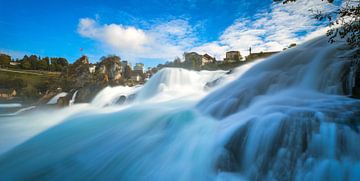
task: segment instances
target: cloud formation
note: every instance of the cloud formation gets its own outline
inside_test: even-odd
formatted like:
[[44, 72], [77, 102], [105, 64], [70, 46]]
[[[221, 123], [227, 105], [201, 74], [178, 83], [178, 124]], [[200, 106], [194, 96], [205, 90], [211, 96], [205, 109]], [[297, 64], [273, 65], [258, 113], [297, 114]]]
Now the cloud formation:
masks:
[[192, 35], [193, 33], [192, 27], [184, 20], [174, 20], [156, 25], [147, 30], [136, 28], [132, 26], [124, 26], [120, 24], [108, 24], [100, 25], [96, 20], [88, 18], [84, 18], [79, 20], [78, 33], [84, 37], [90, 38], [101, 42], [111, 49], [112, 51], [120, 54], [126, 58], [149, 58], [168, 59], [172, 59], [176, 56], [181, 55], [187, 47], [191, 46], [195, 39]]
[[210, 52], [218, 58], [224, 58], [224, 53], [220, 54], [219, 50], [240, 50], [243, 55], [247, 55], [249, 47], [252, 47], [252, 51], [277, 51], [281, 50], [292, 43], [300, 43], [309, 39], [308, 36], [314, 37], [316, 35], [322, 34], [324, 26], [312, 17], [312, 13], [311, 10], [317, 11], [328, 12], [334, 10], [335, 6], [322, 1], [305, 0], [299, 1], [285, 5], [281, 3], [273, 3], [270, 11], [257, 14], [254, 19], [244, 18], [237, 19], [234, 23], [225, 30], [217, 41], [206, 44], [199, 47], [194, 47], [194, 50], [202, 50]]
[[214, 56], [218, 59], [222, 59], [225, 55], [225, 51], [236, 50], [240, 50], [243, 55], [247, 55], [250, 46], [254, 52], [261, 51], [279, 51], [286, 47], [292, 43], [300, 43], [310, 38], [306, 36], [313, 36], [323, 32], [319, 30], [325, 27], [312, 17], [311, 9], [326, 12], [333, 10], [335, 6], [322, 1], [307, 0], [303, 0], [285, 5], [281, 3], [273, 3], [269, 11], [256, 14], [253, 18], [240, 18], [234, 21], [234, 23], [225, 29], [216, 41], [207, 42], [200, 44], [197, 40], [195, 28], [191, 26], [187, 20], [179, 19], [157, 24], [148, 29], [141, 29], [130, 26], [124, 26], [120, 24], [99, 24], [96, 20], [88, 18], [79, 19], [78, 32], [84, 37], [90, 38], [101, 42], [111, 48], [115, 53], [119, 53], [126, 58], [130, 58], [134, 59], [141, 58], [153, 58], [158, 59], [171, 60], [176, 56], [182, 57], [183, 52], [190, 51], [196, 51], [200, 53], [208, 53]]

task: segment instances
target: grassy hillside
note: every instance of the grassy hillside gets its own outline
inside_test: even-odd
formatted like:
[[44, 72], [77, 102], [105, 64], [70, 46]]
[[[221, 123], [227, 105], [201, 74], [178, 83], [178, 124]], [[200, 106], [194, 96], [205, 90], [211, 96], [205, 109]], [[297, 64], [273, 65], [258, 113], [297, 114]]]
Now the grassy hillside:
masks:
[[4, 69], [0, 69], [0, 88], [13, 88], [17, 90], [19, 96], [25, 99], [31, 99], [39, 97], [47, 91], [50, 87], [52, 82], [54, 82], [60, 75], [59, 73], [39, 71], [28, 71], [18, 70]]

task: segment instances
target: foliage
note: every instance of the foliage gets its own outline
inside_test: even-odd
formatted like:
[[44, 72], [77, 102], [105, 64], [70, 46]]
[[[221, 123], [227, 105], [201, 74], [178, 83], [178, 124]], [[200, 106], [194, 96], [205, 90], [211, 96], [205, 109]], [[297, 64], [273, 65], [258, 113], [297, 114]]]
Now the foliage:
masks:
[[52, 71], [56, 71], [60, 72], [65, 71], [68, 67], [69, 63], [68, 62], [65, 58], [50, 58], [50, 62], [51, 62], [50, 66], [50, 70]]
[[8, 55], [4, 54], [0, 54], [0, 67], [8, 67], [10, 65], [11, 57]]
[[21, 65], [20, 63], [20, 67], [23, 69], [30, 70], [32, 68], [31, 65], [29, 58], [26, 54], [21, 61], [20, 59]]
[[[330, 28], [327, 33], [327, 36], [329, 36], [329, 42], [331, 43], [335, 42], [337, 37], [339, 37], [342, 39], [346, 39], [347, 42], [351, 47], [358, 48], [358, 52], [359, 54], [360, 42], [360, 0], [344, 0], [343, 6], [336, 10], [329, 13], [324, 13], [317, 10], [315, 14], [315, 18], [321, 20], [328, 19]], [[284, 4], [297, 1], [298, 0], [284, 0], [283, 2]], [[333, 3], [333, 0], [327, 0], [328, 3]], [[273, 0], [278, 2], [283, 0]], [[337, 15], [337, 18], [332, 18]]]

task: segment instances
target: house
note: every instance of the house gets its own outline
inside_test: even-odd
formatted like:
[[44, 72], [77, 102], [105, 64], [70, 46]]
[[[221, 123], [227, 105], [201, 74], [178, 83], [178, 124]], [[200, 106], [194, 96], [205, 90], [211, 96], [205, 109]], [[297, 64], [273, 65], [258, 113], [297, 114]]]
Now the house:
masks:
[[202, 66], [206, 64], [215, 62], [215, 58], [214, 58], [207, 54], [201, 55], [195, 52], [190, 52], [188, 53], [184, 53], [185, 63], [192, 64], [202, 65]]
[[15, 66], [21, 65], [20, 64], [20, 62], [12, 61], [11, 60], [10, 65]]
[[131, 65], [128, 61], [124, 60], [126, 61], [121, 61], [121, 64], [120, 62], [122, 69], [122, 70], [126, 70], [124, 69], [128, 66], [132, 67], [131, 66]]
[[202, 55], [199, 54], [195, 52], [191, 52], [187, 53], [184, 53], [184, 56], [185, 62], [190, 62], [201, 63], [202, 59]]
[[136, 63], [134, 67], [133, 66], [133, 71], [137, 73], [142, 74], [144, 73], [144, 64], [142, 63]]
[[14, 89], [0, 89], [0, 98], [8, 98], [15, 97], [17, 94], [16, 90]]
[[131, 75], [130, 79], [137, 82], [141, 81], [141, 77], [138, 73], [134, 72], [132, 72]]
[[224, 62], [238, 62], [242, 60], [242, 57], [239, 51], [229, 51], [227, 52], [226, 53], [226, 58], [224, 58]]
[[96, 69], [96, 65], [90, 65], [89, 68], [89, 72], [93, 74], [95, 73]]
[[214, 63], [216, 61], [215, 58], [207, 54], [204, 54], [202, 57], [202, 65], [204, 65], [210, 63]]

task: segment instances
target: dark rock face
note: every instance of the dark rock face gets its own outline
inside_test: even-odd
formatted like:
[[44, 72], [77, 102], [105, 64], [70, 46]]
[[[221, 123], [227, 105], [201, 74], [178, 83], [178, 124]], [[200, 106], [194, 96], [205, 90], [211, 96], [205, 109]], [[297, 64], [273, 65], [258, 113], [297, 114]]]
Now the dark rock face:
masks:
[[121, 105], [125, 103], [127, 98], [125, 98], [127, 97], [123, 95], [121, 96], [120, 96], [116, 102], [116, 104], [117, 104]]
[[115, 56], [111, 56], [103, 59], [100, 64], [100, 74], [104, 75], [103, 76], [103, 80], [106, 82], [109, 81], [113, 81], [120, 80], [121, 78], [122, 69], [120, 61], [120, 57]]
[[95, 84], [90, 84], [92, 85], [87, 85], [78, 89], [77, 88], [78, 92], [77, 95], [75, 99], [75, 103], [88, 103], [92, 101], [92, 100], [96, 95], [99, 91], [105, 87], [105, 85]]
[[35, 104], [38, 105], [46, 104], [48, 101], [58, 93], [60, 92], [56, 91], [47, 91], [45, 95], [40, 98]]
[[69, 105], [70, 100], [68, 96], [63, 96], [65, 97], [60, 97], [57, 101], [57, 105], [60, 107], [65, 107]]
[[86, 56], [82, 56], [82, 57], [75, 61], [75, 63], [69, 67], [68, 75], [69, 77], [73, 82], [73, 86], [80, 87], [82, 87], [88, 83], [92, 81], [92, 76], [89, 69], [90, 66], [88, 62], [88, 57]]

